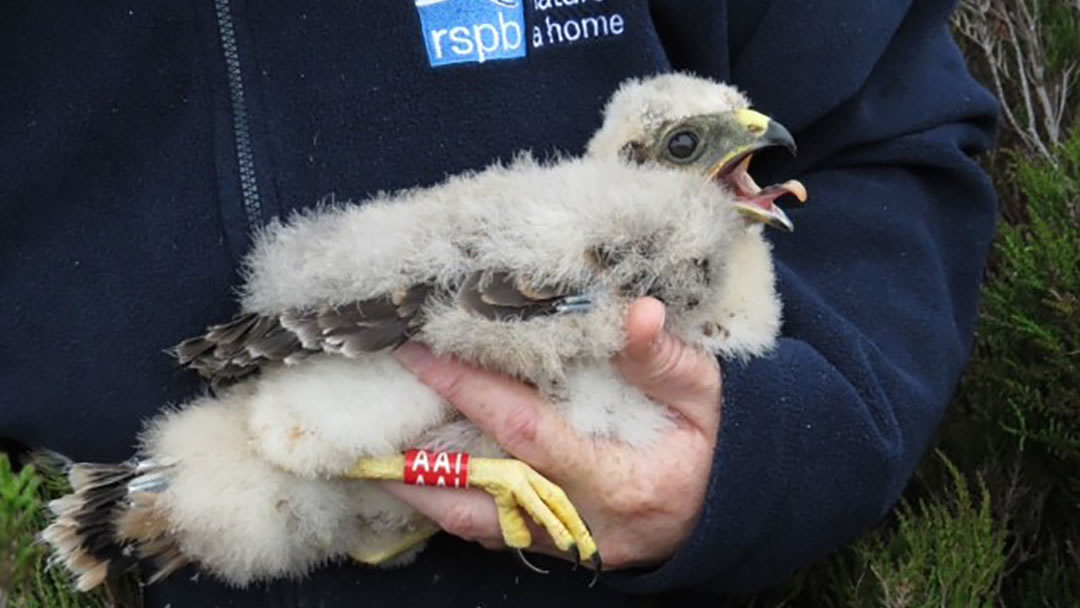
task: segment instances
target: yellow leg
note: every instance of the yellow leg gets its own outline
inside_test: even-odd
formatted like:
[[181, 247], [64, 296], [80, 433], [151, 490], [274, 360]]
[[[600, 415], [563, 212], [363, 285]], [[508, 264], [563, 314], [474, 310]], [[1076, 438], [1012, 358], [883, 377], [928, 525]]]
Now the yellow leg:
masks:
[[440, 530], [432, 524], [424, 524], [416, 530], [392, 541], [385, 546], [354, 551], [350, 554], [352, 558], [366, 565], [376, 566], [398, 557], [407, 551], [426, 541]]
[[362, 458], [355, 462], [353, 466], [344, 473], [344, 477], [360, 479], [396, 480], [401, 481], [404, 477], [405, 455], [397, 455], [396, 456], [376, 458]]
[[[518, 508], [522, 510], [547, 531], [558, 548], [563, 551], [575, 551], [584, 562], [598, 562], [597, 547], [585, 524], [562, 489], [542, 476], [525, 463], [509, 459], [474, 458], [469, 460], [468, 469], [469, 485], [483, 489], [493, 495], [498, 510], [500, 527], [507, 546], [519, 549], [528, 548], [532, 543], [531, 534]], [[346, 477], [362, 479], [404, 480], [405, 456], [399, 455], [394, 457], [360, 459], [345, 473]]]

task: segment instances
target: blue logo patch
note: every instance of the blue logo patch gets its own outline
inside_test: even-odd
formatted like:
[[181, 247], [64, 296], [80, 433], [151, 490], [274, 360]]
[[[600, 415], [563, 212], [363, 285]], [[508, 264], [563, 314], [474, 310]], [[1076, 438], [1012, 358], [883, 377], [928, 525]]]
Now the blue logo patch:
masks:
[[430, 64], [434, 67], [463, 63], [520, 58], [526, 55], [525, 25], [523, 0], [415, 0], [415, 4], [420, 15], [421, 25]]

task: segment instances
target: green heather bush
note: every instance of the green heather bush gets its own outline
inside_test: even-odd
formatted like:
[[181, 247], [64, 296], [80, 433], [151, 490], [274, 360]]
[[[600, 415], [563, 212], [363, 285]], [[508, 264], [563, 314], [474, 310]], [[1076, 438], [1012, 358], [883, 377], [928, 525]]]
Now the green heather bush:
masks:
[[[1006, 178], [1012, 180], [1021, 196], [1020, 217], [1001, 224], [990, 277], [984, 289], [982, 319], [975, 358], [958, 395], [957, 415], [967, 419], [970, 429], [984, 432], [981, 468], [996, 468], [1003, 519], [1012, 540], [1010, 575], [1002, 583], [1002, 599], [1010, 606], [1080, 606], [1080, 130], [1055, 151], [1055, 164], [1014, 157]], [[970, 438], [943, 437], [943, 445], [969, 449], [980, 448]]]
[[124, 587], [87, 594], [73, 593], [71, 580], [61, 568], [46, 568], [46, 547], [34, 542], [36, 534], [47, 524], [48, 514], [47, 501], [65, 493], [69, 487], [61, 475], [43, 475], [32, 466], [27, 466], [17, 473], [13, 472], [7, 457], [0, 453], [0, 608], [104, 608], [109, 607], [134, 608], [137, 604], [130, 599], [120, 600], [119, 597], [134, 597], [138, 587], [129, 581]]
[[[31, 467], [26, 467], [17, 475], [13, 473], [6, 456], [0, 456], [0, 593], [14, 588], [16, 581], [24, 579], [29, 573], [35, 561], [35, 550], [30, 543], [35, 532], [34, 527], [37, 513], [40, 508], [38, 489], [41, 481]], [[0, 606], [4, 602], [0, 598]]]
[[995, 273], [984, 289], [984, 312], [978, 365], [972, 366], [964, 398], [973, 414], [1001, 421], [1003, 428], [1018, 439], [1021, 452], [1032, 452], [1031, 456], [1045, 456], [1051, 471], [1071, 481], [1073, 503], [1080, 504], [1080, 448], [1080, 136], [1075, 136], [1058, 150], [1059, 168], [1020, 160], [1014, 165], [1016, 183], [1027, 200], [1023, 222], [1003, 224], [999, 232]]

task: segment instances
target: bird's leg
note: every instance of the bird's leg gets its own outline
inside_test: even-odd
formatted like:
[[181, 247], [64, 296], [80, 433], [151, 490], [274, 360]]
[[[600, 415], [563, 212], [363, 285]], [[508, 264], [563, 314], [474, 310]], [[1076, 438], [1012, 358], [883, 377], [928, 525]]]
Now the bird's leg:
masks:
[[354, 559], [361, 563], [372, 566], [377, 566], [399, 557], [415, 547], [425, 542], [440, 531], [434, 524], [427, 523], [421, 525], [415, 530], [400, 537], [394, 538], [384, 545], [355, 550], [349, 554]]
[[382, 458], [361, 458], [345, 474], [346, 478], [396, 480], [415, 485], [442, 487], [479, 487], [493, 495], [504, 540], [509, 548], [524, 549], [532, 545], [532, 536], [520, 511], [519, 507], [548, 532], [556, 546], [563, 551], [576, 553], [577, 557], [587, 563], [599, 564], [597, 547], [587, 527], [562, 489], [542, 476], [525, 463], [510, 459], [469, 458], [468, 454], [412, 450], [406, 454]]

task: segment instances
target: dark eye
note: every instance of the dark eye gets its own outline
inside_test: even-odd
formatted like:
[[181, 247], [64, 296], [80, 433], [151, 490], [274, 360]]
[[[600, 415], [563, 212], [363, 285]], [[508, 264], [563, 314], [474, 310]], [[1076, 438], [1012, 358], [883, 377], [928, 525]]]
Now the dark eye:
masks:
[[669, 140], [667, 148], [670, 155], [677, 160], [685, 160], [691, 157], [696, 150], [699, 142], [698, 137], [693, 133], [689, 131], [682, 131], [673, 135]]

